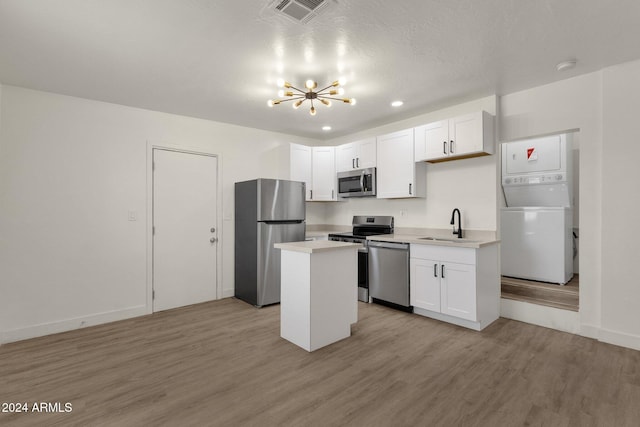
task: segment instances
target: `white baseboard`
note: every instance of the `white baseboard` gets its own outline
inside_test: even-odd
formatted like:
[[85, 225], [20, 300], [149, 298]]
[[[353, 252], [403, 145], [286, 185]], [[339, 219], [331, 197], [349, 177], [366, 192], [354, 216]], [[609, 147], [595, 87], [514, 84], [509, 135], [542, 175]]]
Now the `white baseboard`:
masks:
[[640, 336], [636, 335], [619, 332], [606, 329], [600, 327], [599, 333], [598, 340], [603, 342], [636, 350], [640, 350]]
[[0, 331], [0, 344], [18, 341], [77, 329], [111, 322], [149, 314], [152, 312], [146, 305], [142, 305], [120, 310], [106, 312], [84, 316], [47, 323], [6, 331]]
[[562, 331], [576, 334], [603, 342], [640, 351], [640, 336], [601, 328], [595, 325], [585, 324], [580, 324], [580, 320], [579, 313], [507, 299], [501, 299], [501, 317], [507, 318]]
[[578, 312], [560, 309], [507, 299], [501, 299], [500, 312], [501, 317], [507, 318], [570, 333], [579, 334], [580, 330], [580, 317]]
[[232, 287], [232, 289], [223, 289], [222, 295], [223, 296], [219, 299], [232, 297], [235, 295], [235, 291]]
[[581, 324], [580, 333], [580, 335], [586, 337], [594, 339], [599, 340], [600, 336], [600, 329], [598, 326], [589, 324]]

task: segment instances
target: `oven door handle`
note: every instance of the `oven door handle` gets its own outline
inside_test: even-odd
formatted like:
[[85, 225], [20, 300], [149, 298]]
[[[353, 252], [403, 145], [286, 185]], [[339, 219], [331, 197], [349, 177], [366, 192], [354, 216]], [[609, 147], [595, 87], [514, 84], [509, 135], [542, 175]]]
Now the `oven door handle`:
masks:
[[365, 191], [364, 184], [364, 176], [365, 174], [363, 170], [360, 177], [360, 187], [361, 191]]

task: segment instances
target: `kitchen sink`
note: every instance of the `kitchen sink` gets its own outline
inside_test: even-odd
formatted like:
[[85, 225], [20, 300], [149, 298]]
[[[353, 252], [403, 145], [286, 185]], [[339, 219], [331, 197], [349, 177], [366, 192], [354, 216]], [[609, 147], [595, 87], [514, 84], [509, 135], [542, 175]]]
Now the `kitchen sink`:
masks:
[[438, 241], [442, 242], [459, 243], [473, 243], [478, 241], [473, 240], [454, 238], [440, 238], [428, 236], [427, 237], [423, 237], [417, 238], [421, 240], [433, 241], [438, 242]]

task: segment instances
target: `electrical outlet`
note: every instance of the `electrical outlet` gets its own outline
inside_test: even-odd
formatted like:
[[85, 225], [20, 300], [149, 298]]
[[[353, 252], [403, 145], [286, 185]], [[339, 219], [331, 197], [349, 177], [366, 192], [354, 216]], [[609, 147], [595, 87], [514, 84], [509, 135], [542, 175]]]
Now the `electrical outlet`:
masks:
[[131, 211], [128, 211], [128, 220], [131, 221], [137, 221], [137, 212], [133, 210], [129, 210]]
[[400, 210], [400, 216], [403, 217], [408, 215], [408, 214], [407, 210]]

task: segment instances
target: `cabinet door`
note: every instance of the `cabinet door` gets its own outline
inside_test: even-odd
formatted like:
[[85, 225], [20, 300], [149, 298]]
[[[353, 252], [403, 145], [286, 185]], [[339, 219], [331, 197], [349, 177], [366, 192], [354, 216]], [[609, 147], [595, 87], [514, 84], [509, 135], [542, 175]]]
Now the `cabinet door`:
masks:
[[376, 138], [375, 137], [356, 142], [356, 168], [360, 169], [376, 167], [377, 163], [376, 162], [377, 157], [376, 154]]
[[463, 264], [444, 262], [441, 266], [441, 312], [445, 314], [472, 321], [476, 321], [476, 294], [475, 265]]
[[355, 143], [350, 143], [335, 147], [336, 153], [336, 168], [337, 172], [349, 171], [355, 169], [356, 169], [356, 147]]
[[436, 312], [441, 312], [441, 287], [439, 273], [440, 275], [440, 265], [438, 261], [415, 258], [410, 258], [410, 302], [412, 306]]
[[312, 147], [312, 186], [313, 190], [312, 197], [312, 201], [327, 201], [336, 200], [337, 196], [335, 192], [336, 180], [335, 157], [335, 151], [334, 147]]
[[443, 120], [425, 125], [416, 128], [416, 161], [439, 159], [449, 156], [450, 147], [449, 142], [449, 120]]
[[414, 146], [413, 129], [410, 129], [381, 136], [377, 138], [377, 152], [378, 156], [377, 169], [377, 198], [392, 198], [415, 197], [415, 181]]
[[312, 148], [307, 146], [296, 144], [290, 144], [290, 180], [305, 182], [306, 186], [306, 191], [305, 198], [307, 201], [311, 200], [312, 180], [311, 181], [312, 153]]
[[449, 133], [450, 155], [457, 156], [481, 152], [483, 151], [483, 146], [482, 111], [461, 116], [454, 118], [449, 121]]

